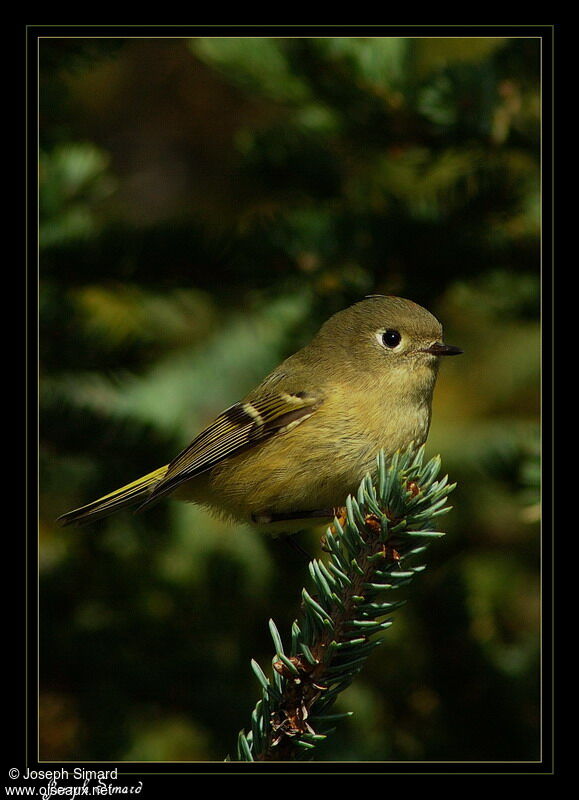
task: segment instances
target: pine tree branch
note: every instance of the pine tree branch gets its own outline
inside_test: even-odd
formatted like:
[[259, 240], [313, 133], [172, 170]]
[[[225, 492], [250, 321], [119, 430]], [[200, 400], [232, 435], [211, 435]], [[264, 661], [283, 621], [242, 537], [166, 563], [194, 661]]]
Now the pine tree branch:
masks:
[[236, 759], [245, 761], [268, 760], [293, 760], [311, 758], [313, 749], [333, 730], [334, 721], [349, 714], [330, 714], [337, 697], [362, 669], [369, 653], [382, 642], [373, 638], [391, 625], [393, 620], [384, 617], [406, 602], [385, 600], [380, 595], [406, 586], [425, 566], [404, 566], [407, 559], [424, 551], [431, 540], [445, 535], [433, 529], [433, 520], [450, 510], [445, 501], [456, 484], [449, 484], [447, 476], [437, 481], [441, 463], [437, 456], [423, 466], [424, 448], [411, 448], [387, 461], [382, 451], [378, 458], [375, 484], [368, 474], [361, 483], [356, 498], [348, 496], [344, 510], [328, 529], [323, 540], [323, 548], [329, 558], [310, 561], [309, 570], [314, 590], [302, 590], [302, 613], [299, 621], [293, 623], [288, 655], [273, 619], [269, 625], [276, 652], [271, 681], [254, 660], [251, 665], [262, 686], [262, 697], [253, 711], [250, 732], [240, 731]]

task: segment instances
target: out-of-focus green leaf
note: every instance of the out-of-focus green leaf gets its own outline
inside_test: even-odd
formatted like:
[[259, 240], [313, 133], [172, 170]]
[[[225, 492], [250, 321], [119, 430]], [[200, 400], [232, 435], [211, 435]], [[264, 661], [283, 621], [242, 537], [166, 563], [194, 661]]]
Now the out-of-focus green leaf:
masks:
[[109, 170], [109, 158], [107, 154], [90, 144], [73, 143], [58, 147], [51, 153], [42, 153], [39, 166], [40, 229], [39, 234], [40, 246], [45, 247], [76, 238], [86, 238], [96, 232], [98, 223], [95, 213], [98, 204], [111, 195], [117, 185]]
[[372, 38], [350, 37], [329, 37], [314, 39], [316, 46], [326, 58], [346, 65], [351, 75], [370, 88], [380, 90], [395, 88], [400, 85], [404, 77], [409, 44], [409, 39], [402, 37], [376, 37]]
[[309, 96], [308, 87], [292, 71], [284, 53], [283, 40], [266, 37], [232, 37], [228, 38], [214, 37], [199, 37], [190, 41], [190, 47], [197, 57], [222, 72], [231, 80], [249, 92], [253, 91], [277, 101], [292, 102], [307, 100]]

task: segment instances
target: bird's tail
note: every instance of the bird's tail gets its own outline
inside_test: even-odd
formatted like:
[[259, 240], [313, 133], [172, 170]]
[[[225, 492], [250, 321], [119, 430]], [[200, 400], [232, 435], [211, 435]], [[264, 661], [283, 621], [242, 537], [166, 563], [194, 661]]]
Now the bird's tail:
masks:
[[144, 499], [167, 471], [168, 466], [166, 465], [86, 505], [60, 516], [58, 520], [63, 526], [74, 524], [80, 525], [95, 521], [120, 509], [133, 505]]

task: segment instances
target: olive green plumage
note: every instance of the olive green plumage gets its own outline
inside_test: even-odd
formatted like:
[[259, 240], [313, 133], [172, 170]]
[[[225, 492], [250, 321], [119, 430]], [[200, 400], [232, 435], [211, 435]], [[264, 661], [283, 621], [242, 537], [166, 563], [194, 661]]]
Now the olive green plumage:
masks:
[[309, 344], [283, 362], [240, 402], [225, 411], [168, 465], [60, 518], [63, 524], [89, 522], [132, 504], [148, 505], [167, 494], [208, 507], [235, 520], [260, 522], [274, 532], [304, 526], [286, 521], [298, 517], [330, 515], [373, 466], [380, 448], [389, 453], [426, 440], [430, 424], [432, 397], [440, 356], [459, 353], [459, 349], [442, 344], [442, 325], [425, 309], [409, 300], [388, 296], [371, 296], [329, 318]]

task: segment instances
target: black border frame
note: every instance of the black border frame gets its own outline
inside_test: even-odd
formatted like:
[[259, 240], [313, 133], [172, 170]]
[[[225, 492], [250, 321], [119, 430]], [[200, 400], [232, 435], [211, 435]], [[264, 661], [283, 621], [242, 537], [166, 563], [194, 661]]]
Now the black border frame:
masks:
[[[143, 784], [143, 794], [163, 781], [164, 788], [175, 786], [173, 778], [184, 780], [194, 775], [303, 774], [556, 774], [554, 754], [553, 608], [554, 596], [552, 529], [553, 525], [554, 404], [554, 195], [554, 74], [557, 25], [368, 25], [272, 26], [268, 25], [208, 26], [141, 25], [97, 26], [26, 25], [24, 30], [26, 43], [26, 108], [24, 116], [26, 151], [26, 268], [25, 279], [26, 324], [25, 336], [26, 480], [25, 504], [26, 536], [12, 537], [9, 562], [19, 584], [11, 590], [6, 641], [14, 643], [5, 657], [12, 671], [8, 682], [15, 708], [11, 715], [6, 767], [20, 770], [93, 769], [118, 769], [119, 778], [115, 786]], [[543, 354], [542, 407], [543, 534], [542, 539], [542, 761], [533, 762], [298, 762], [294, 763], [183, 762], [39, 762], [37, 756], [38, 729], [37, 706], [37, 617], [38, 603], [37, 580], [38, 384], [38, 337], [37, 181], [38, 117], [37, 42], [43, 36], [76, 37], [185, 37], [193, 35], [317, 36], [333, 34], [419, 36], [443, 35], [448, 36], [536, 36], [542, 39], [542, 343]]]

